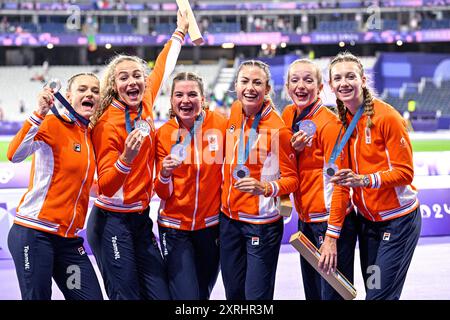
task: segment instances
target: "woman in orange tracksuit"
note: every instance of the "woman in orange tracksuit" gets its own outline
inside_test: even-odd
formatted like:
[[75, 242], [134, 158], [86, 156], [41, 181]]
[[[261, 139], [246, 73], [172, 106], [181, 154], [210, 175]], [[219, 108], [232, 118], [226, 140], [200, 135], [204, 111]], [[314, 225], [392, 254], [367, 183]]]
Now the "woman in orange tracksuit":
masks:
[[[168, 270], [169, 287], [172, 298], [178, 300], [208, 300], [219, 273], [219, 248], [218, 244], [219, 232], [220, 193], [221, 189], [224, 139], [227, 120], [216, 112], [212, 112], [204, 108], [205, 103], [203, 81], [199, 76], [188, 72], [183, 72], [176, 75], [173, 81], [171, 93], [171, 119], [160, 128], [157, 133], [156, 170], [158, 174], [155, 180], [155, 191], [162, 200], [158, 219], [161, 247]], [[175, 150], [181, 150], [181, 154]]]
[[295, 152], [290, 145], [291, 133], [275, 110], [268, 95], [270, 88], [270, 75], [269, 68], [264, 62], [251, 60], [242, 63], [238, 70], [235, 85], [238, 100], [233, 103], [227, 131], [221, 213], [220, 218], [220, 251], [221, 269], [227, 300], [257, 299], [268, 300], [273, 299], [276, 270], [283, 231], [283, 220], [280, 214], [280, 201], [279, 196], [291, 193], [298, 188]]
[[87, 236], [104, 280], [105, 286], [109, 299], [170, 299], [163, 260], [152, 230], [152, 221], [149, 216], [149, 206], [153, 191], [153, 178], [155, 146], [155, 131], [153, 123], [153, 104], [163, 84], [174, 69], [188, 25], [186, 16], [178, 12], [178, 27], [159, 55], [151, 74], [147, 76], [146, 63], [138, 57], [118, 55], [109, 63], [104, 74], [102, 90], [102, 103], [93, 120], [96, 124], [92, 136], [97, 162], [99, 194], [88, 221]]
[[[346, 153], [342, 160], [342, 167], [331, 180], [336, 186], [333, 195], [333, 200], [329, 221], [334, 225], [342, 225], [345, 213], [339, 204], [345, 202], [352, 187], [352, 201], [358, 213], [358, 237], [362, 270], [366, 288], [366, 299], [399, 299], [411, 260], [420, 235], [421, 219], [416, 189], [411, 185], [414, 176], [412, 150], [405, 122], [399, 113], [393, 107], [378, 99], [374, 98], [367, 87], [363, 66], [358, 58], [349, 53], [341, 53], [334, 58], [329, 66], [330, 86], [336, 95], [339, 116], [345, 127], [355, 127], [344, 149]], [[332, 245], [323, 248], [322, 255], [325, 269], [329, 267], [328, 257], [336, 250]]]
[[[308, 59], [295, 60], [290, 66], [287, 75], [286, 90], [294, 103], [285, 107], [282, 117], [288, 127], [291, 127], [294, 133], [292, 145], [297, 152], [297, 165], [300, 184], [298, 189], [294, 193], [295, 206], [299, 215], [298, 228], [318, 249], [322, 244], [326, 235], [336, 237], [335, 233], [328, 232], [327, 227], [336, 231], [336, 227], [328, 226], [328, 220], [333, 186], [327, 173], [327, 163], [342, 127], [341, 123], [335, 114], [322, 104], [319, 94], [323, 87], [321, 69]], [[354, 210], [345, 219], [345, 225], [339, 239], [338, 268], [348, 280], [353, 281], [354, 250], [356, 243], [356, 231]], [[302, 277], [306, 300], [336, 300], [342, 298], [305, 259], [301, 257]]]
[[67, 300], [99, 300], [103, 299], [97, 277], [83, 246], [83, 239], [77, 235], [84, 226], [89, 200], [89, 191], [93, 180], [95, 168], [95, 158], [88, 125], [90, 117], [98, 106], [100, 99], [98, 78], [92, 73], [75, 74], [68, 80], [67, 99], [76, 113], [46, 115], [53, 105], [54, 99], [52, 88], [45, 88], [39, 95], [37, 108], [26, 121], [9, 146], [7, 155], [9, 160], [15, 163], [23, 161], [29, 156], [33, 155], [32, 170], [30, 176], [30, 185], [20, 202], [14, 222], [8, 236], [8, 246], [15, 264], [23, 300], [51, 300], [53, 278]]

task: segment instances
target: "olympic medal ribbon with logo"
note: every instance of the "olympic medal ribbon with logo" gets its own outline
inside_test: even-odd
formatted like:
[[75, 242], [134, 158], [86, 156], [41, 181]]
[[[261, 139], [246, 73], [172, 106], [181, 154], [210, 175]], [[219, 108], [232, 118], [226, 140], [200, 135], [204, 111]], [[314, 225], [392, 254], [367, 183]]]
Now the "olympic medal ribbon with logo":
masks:
[[320, 98], [316, 100], [310, 105], [303, 109], [301, 113], [297, 117], [297, 109], [295, 112], [293, 120], [292, 129], [294, 133], [295, 133], [301, 130], [305, 132], [309, 138], [310, 137], [313, 136], [316, 131], [316, 127], [315, 123], [311, 120], [302, 120], [305, 118], [309, 116], [315, 112], [321, 104]]
[[[61, 88], [61, 83], [59, 79], [52, 79], [48, 82], [47, 86], [52, 89], [54, 93], [53, 94], [56, 99], [67, 109], [70, 114], [70, 118], [74, 121], [77, 120], [85, 126], [89, 126], [90, 120], [85, 118], [76, 112], [74, 109], [61, 93], [59, 91]], [[51, 109], [53, 113], [56, 117], [64, 122], [69, 122], [62, 118], [54, 104], [51, 108]]]
[[250, 170], [245, 164], [249, 156], [251, 146], [252, 146], [257, 135], [257, 131], [256, 130], [260, 122], [262, 115], [263, 105], [260, 110], [256, 115], [252, 124], [247, 142], [244, 150], [244, 144], [245, 136], [244, 134], [245, 130], [244, 126], [244, 122], [242, 123], [242, 127], [241, 131], [238, 152], [238, 158], [237, 165], [233, 171], [233, 177], [237, 180], [251, 176], [250, 175]]
[[341, 152], [349, 139], [355, 128], [357, 123], [363, 114], [364, 109], [361, 105], [344, 134], [341, 140], [340, 139], [342, 131], [342, 127], [337, 138], [334, 146], [329, 160], [324, 170], [325, 170], [326, 174], [331, 177], [334, 176], [338, 169], [335, 163], [337, 157]]
[[[144, 136], [148, 135], [150, 131], [150, 127], [148, 123], [144, 120], [141, 119], [142, 111], [142, 102], [139, 107], [137, 116], [136, 117], [133, 121], [133, 126], [131, 123], [131, 118], [129, 108], [124, 103], [125, 107], [125, 119], [126, 129], [128, 134], [136, 128], [137, 128], [141, 131]], [[144, 121], [147, 125], [149, 130], [145, 129], [141, 129], [145, 127]], [[136, 125], [139, 124], [139, 126]], [[136, 120], [139, 119], [138, 121]]]
[[204, 119], [203, 110], [197, 117], [194, 122], [194, 124], [189, 131], [189, 133], [181, 143], [181, 136], [180, 129], [179, 129], [176, 143], [172, 146], [170, 154], [175, 158], [182, 162], [186, 159], [187, 155], [187, 147], [190, 143], [193, 136], [197, 133], [198, 129], [202, 126]]

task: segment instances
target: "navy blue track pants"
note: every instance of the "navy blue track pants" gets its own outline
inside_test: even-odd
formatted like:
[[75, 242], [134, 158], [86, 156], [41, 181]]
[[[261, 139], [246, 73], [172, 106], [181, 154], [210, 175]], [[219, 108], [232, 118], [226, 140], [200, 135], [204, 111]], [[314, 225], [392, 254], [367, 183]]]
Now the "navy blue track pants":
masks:
[[412, 257], [420, 236], [421, 226], [421, 214], [419, 208], [404, 216], [394, 219], [382, 222], [373, 222], [359, 216], [359, 227], [358, 236], [362, 271], [366, 290], [366, 300], [398, 300], [400, 297]]
[[149, 208], [143, 211], [134, 213], [121, 213], [108, 211], [94, 206], [89, 218], [87, 228], [87, 238], [93, 252], [102, 275], [108, 297], [112, 300], [166, 300], [170, 299], [166, 272], [162, 256], [155, 237], [152, 231], [152, 221], [149, 216]]
[[227, 300], [272, 300], [274, 294], [275, 278], [282, 237], [284, 228], [283, 219], [280, 219], [275, 222], [267, 224], [252, 224], [239, 221], [228, 218], [225, 214], [221, 213], [219, 221], [220, 231], [220, 253], [221, 269], [226, 296]]
[[203, 229], [192, 231], [181, 230], [159, 226], [161, 248], [167, 268], [170, 293], [173, 300], [208, 300], [218, 277], [219, 269], [219, 226], [217, 225]]
[[82, 238], [67, 238], [15, 224], [13, 224], [8, 236], [8, 247], [13, 258], [23, 300], [50, 300], [52, 293], [52, 277], [67, 300], [102, 300], [103, 298], [99, 283], [92, 265], [84, 249]]
[[[343, 227], [341, 231], [340, 237], [337, 242], [337, 268], [352, 284], [354, 281], [354, 258], [357, 235], [357, 221], [356, 214], [353, 210], [345, 219]], [[300, 257], [303, 284], [306, 300], [341, 300], [343, 299], [313, 267], [302, 257]], [[323, 244], [327, 227], [327, 222], [311, 223], [305, 223], [299, 220], [298, 224], [298, 228], [318, 249]]]

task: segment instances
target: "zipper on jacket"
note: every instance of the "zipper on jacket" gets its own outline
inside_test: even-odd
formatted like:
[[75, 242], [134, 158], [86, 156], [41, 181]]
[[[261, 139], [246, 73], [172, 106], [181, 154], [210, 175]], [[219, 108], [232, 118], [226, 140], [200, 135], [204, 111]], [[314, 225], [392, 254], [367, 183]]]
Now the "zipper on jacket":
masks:
[[228, 210], [231, 218], [232, 214], [230, 199], [231, 201], [232, 176], [232, 165], [233, 165], [236, 153], [236, 149], [239, 144], [240, 140], [240, 137], [243, 136], [245, 143], [245, 127], [247, 120], [247, 119], [245, 116], [243, 123], [242, 127], [241, 125], [241, 130], [244, 130], [244, 133], [241, 133], [238, 137], [233, 149], [233, 155], [231, 160], [229, 174], [230, 180], [230, 184], [229, 189], [227, 202], [228, 204]]
[[73, 217], [71, 222], [65, 234], [65, 237], [67, 237], [70, 230], [71, 229], [77, 215], [77, 205], [86, 182], [89, 174], [90, 164], [90, 151], [89, 146], [90, 148], [87, 137], [88, 131], [86, 127], [85, 132], [85, 141], [87, 148], [87, 165], [86, 170], [85, 177], [80, 187], [79, 193], [75, 202], [74, 206]]
[[[356, 133], [357, 133], [354, 145], [354, 157], [356, 168], [356, 173], [359, 174], [359, 167], [357, 159], [357, 143], [359, 139], [359, 133], [358, 126], [356, 126]], [[370, 216], [373, 222], [375, 219], [372, 215], [370, 211], [368, 210], [364, 196], [364, 188], [360, 187], [361, 197], [364, 207], [366, 211]]]
[[195, 203], [193, 215], [193, 220], [191, 230], [195, 229], [196, 218], [196, 214], [198, 209], [198, 204], [199, 184], [200, 168], [199, 153], [197, 147], [197, 135], [194, 131], [194, 154], [196, 158], [197, 164], [196, 183]]

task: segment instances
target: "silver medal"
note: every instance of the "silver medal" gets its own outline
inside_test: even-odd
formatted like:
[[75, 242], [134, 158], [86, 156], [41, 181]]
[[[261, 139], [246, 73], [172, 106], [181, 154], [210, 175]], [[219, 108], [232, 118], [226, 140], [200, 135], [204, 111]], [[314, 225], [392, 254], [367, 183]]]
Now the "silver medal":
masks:
[[171, 153], [172, 158], [176, 159], [182, 162], [183, 161], [186, 159], [187, 155], [186, 147], [184, 145], [180, 144], [176, 144], [172, 146], [170, 155]]
[[250, 170], [244, 165], [238, 165], [234, 168], [233, 172], [233, 176], [235, 180], [239, 180], [250, 176]]
[[135, 122], [135, 128], [140, 130], [139, 131], [143, 134], [142, 135], [145, 137], [149, 135], [150, 133], [150, 126], [148, 122], [142, 119]]
[[309, 137], [313, 136], [316, 131], [316, 126], [314, 122], [310, 120], [302, 120], [298, 122], [298, 128], [306, 133]]
[[61, 88], [61, 81], [59, 79], [53, 78], [48, 83], [48, 87], [52, 89], [54, 93], [55, 92], [59, 92], [59, 91]]
[[325, 167], [324, 169], [327, 176], [331, 177], [335, 175], [338, 170], [338, 168], [336, 164], [332, 163], [328, 163]]

